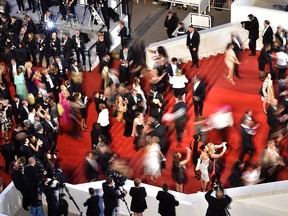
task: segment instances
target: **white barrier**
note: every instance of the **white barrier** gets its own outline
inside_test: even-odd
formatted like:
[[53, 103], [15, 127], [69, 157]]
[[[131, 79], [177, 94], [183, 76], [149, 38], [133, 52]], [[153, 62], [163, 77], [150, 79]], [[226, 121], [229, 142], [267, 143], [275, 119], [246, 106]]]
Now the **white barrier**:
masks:
[[206, 10], [210, 11], [210, 0], [161, 0], [159, 1], [166, 2], [170, 2], [172, 7], [175, 4], [183, 5], [188, 6], [197, 7], [198, 9], [198, 14], [206, 13]]
[[[230, 213], [234, 216], [250, 215], [257, 216], [271, 216], [275, 215], [282, 216], [288, 216], [288, 207], [285, 202], [288, 198], [288, 181], [281, 181], [277, 182], [229, 189], [226, 190], [227, 194], [233, 198]], [[206, 215], [205, 214], [207, 207], [207, 203], [204, 197], [205, 193], [199, 192], [195, 194], [184, 194], [173, 191], [170, 191], [181, 204], [176, 209], [177, 216], [187, 216], [188, 211], [189, 215], [198, 216]], [[0, 195], [0, 213], [8, 215], [12, 215], [17, 212], [21, 205], [21, 196], [12, 183]], [[67, 184], [66, 185], [70, 193], [84, 214], [87, 211], [83, 204], [89, 196], [88, 192], [88, 188], [91, 187], [95, 188], [98, 194], [102, 197], [102, 185], [103, 181], [96, 182], [75, 185]], [[144, 216], [158, 215], [158, 202], [155, 197], [161, 188], [145, 184], [143, 184], [147, 192], [147, 196], [146, 198], [148, 209], [145, 210]], [[123, 201], [119, 201], [120, 207], [119, 205], [118, 212], [122, 215], [129, 215], [125, 205]], [[66, 198], [69, 204], [69, 211], [77, 214], [78, 211], [70, 199]], [[128, 192], [133, 185], [133, 181], [127, 180], [124, 187]], [[125, 198], [130, 209], [131, 198], [128, 194]], [[100, 205], [103, 213], [103, 204], [101, 201]], [[45, 199], [43, 196], [43, 200], [45, 204]]]

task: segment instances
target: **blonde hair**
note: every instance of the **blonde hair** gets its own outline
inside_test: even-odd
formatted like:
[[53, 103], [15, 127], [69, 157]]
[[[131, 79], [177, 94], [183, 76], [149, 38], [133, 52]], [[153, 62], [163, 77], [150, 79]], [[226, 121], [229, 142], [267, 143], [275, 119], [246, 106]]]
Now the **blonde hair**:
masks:
[[24, 66], [26, 69], [31, 68], [33, 67], [31, 66], [33, 66], [31, 61], [27, 61]]
[[176, 69], [176, 76], [182, 76], [182, 70], [180, 69]]
[[29, 105], [34, 105], [35, 103], [35, 98], [33, 94], [31, 93], [28, 94], [26, 99]]

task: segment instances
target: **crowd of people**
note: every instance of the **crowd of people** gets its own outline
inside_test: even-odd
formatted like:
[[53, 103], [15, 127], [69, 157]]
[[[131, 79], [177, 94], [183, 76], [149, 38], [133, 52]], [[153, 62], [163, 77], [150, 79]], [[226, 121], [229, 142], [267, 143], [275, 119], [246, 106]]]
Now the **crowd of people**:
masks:
[[[85, 81], [82, 68], [78, 65], [85, 65], [85, 45], [89, 40], [86, 33], [76, 30], [73, 36], [63, 32], [61, 41], [55, 31], [45, 31], [39, 35], [31, 17], [26, 14], [23, 22], [16, 17], [5, 14], [1, 19], [1, 47], [5, 57], [5, 63], [0, 68], [0, 104], [1, 130], [5, 143], [1, 149], [5, 160], [5, 173], [11, 173], [14, 184], [23, 196], [23, 206], [25, 210], [36, 211], [43, 205], [37, 196], [41, 191], [46, 195], [49, 215], [57, 215], [59, 199], [54, 194], [63, 182], [63, 173], [57, 168], [57, 138], [63, 133], [68, 133], [78, 139], [87, 129], [86, 120], [87, 116], [86, 107], [89, 101], [82, 88]], [[121, 37], [120, 66], [116, 69], [111, 68], [111, 57], [109, 51], [109, 40], [104, 32], [98, 32], [97, 52], [100, 62], [99, 68], [102, 78], [102, 91], [94, 94], [95, 107], [98, 117], [91, 131], [91, 148], [85, 157], [87, 165], [87, 180], [92, 181], [98, 180], [101, 174], [113, 169], [128, 177], [133, 176], [125, 164], [113, 151], [109, 144], [113, 142], [110, 132], [111, 114], [121, 124], [125, 124], [123, 136], [134, 138], [135, 151], [144, 150], [144, 174], [152, 182], [156, 182], [165, 164], [169, 144], [166, 135], [165, 121], [174, 122], [177, 142], [181, 144], [188, 119], [187, 112], [189, 106], [186, 100], [188, 80], [176, 57], [170, 60], [164, 47], [160, 46], [155, 50], [147, 50], [154, 53], [154, 66], [150, 74], [149, 94], [142, 89], [141, 81], [145, 73], [144, 52], [140, 43], [128, 44], [127, 31], [124, 21], [120, 21], [119, 37]], [[270, 69], [260, 90], [263, 101], [263, 111], [267, 113], [267, 119], [270, 129], [266, 147], [263, 151], [259, 164], [252, 166], [251, 161], [256, 150], [252, 138], [257, 132], [258, 126], [250, 110], [242, 116], [241, 123], [242, 150], [229, 178], [230, 186], [236, 186], [276, 180], [279, 169], [286, 165], [278, 146], [285, 137], [287, 125], [287, 80], [286, 75], [287, 57], [286, 50], [287, 38], [283, 29], [279, 27], [275, 36], [276, 42], [272, 44], [270, 39], [266, 41], [258, 59], [261, 79], [268, 64]], [[181, 160], [182, 154], [178, 151], [173, 154], [173, 163], [172, 172], [177, 191], [183, 192], [186, 181], [185, 169], [192, 156], [196, 178], [201, 180], [201, 191], [206, 191], [211, 177], [212, 184], [221, 182], [222, 160], [227, 149], [225, 129], [233, 124], [230, 107], [222, 107], [217, 114], [206, 121], [208, 130], [212, 128], [223, 131], [223, 142], [219, 145], [209, 142], [201, 129], [195, 131], [193, 148], [187, 148], [186, 158]], [[193, 78], [192, 92], [195, 120], [195, 124], [204, 122], [203, 110], [206, 94], [206, 88], [200, 74]], [[240, 63], [239, 56], [242, 49], [241, 44], [233, 33], [225, 55], [225, 62], [230, 71], [226, 79], [234, 85], [233, 74], [239, 79], [239, 68], [234, 65]], [[200, 36], [192, 25], [188, 28], [186, 44], [191, 54], [192, 62], [191, 67], [199, 68], [198, 55]], [[256, 16], [249, 15], [249, 21], [242, 24], [249, 32], [251, 56], [256, 56], [255, 44], [258, 37], [251, 33], [257, 27]], [[172, 113], [165, 113], [166, 102], [164, 96], [173, 88], [175, 99]], [[279, 82], [279, 95], [275, 97], [273, 81], [276, 73], [272, 68], [272, 61], [277, 58], [277, 67]], [[43, 25], [53, 18], [48, 7], [43, 12]], [[132, 205], [130, 209], [140, 215], [146, 207]], [[114, 180], [108, 178], [103, 190], [108, 192]], [[71, 125], [71, 131], [64, 130], [63, 125]], [[9, 89], [14, 87], [16, 94], [12, 96]], [[156, 198], [161, 201], [164, 195], [159, 193]], [[164, 193], [169, 190], [168, 185], [163, 185]], [[265, 29], [269, 27], [269, 21], [264, 21]], [[283, 106], [278, 106], [277, 98], [282, 101]], [[268, 51], [272, 48], [276, 55], [271, 55]], [[135, 187], [139, 188], [139, 180], [135, 180]], [[94, 190], [89, 189], [90, 196], [94, 196]], [[89, 205], [97, 200], [88, 201], [84, 204]], [[163, 205], [159, 213], [167, 210]], [[130, 190], [130, 196], [135, 196], [134, 191]], [[249, 154], [249, 159], [245, 161], [245, 154]], [[112, 206], [106, 214], [111, 215]], [[76, 58], [73, 58], [73, 49], [76, 53]], [[211, 201], [210, 193], [206, 199]], [[105, 207], [110, 204], [104, 200]], [[263, 36], [270, 31], [264, 30]], [[179, 205], [174, 199], [174, 206]], [[124, 195], [119, 193], [117, 199]], [[223, 194], [215, 194], [223, 198]], [[145, 196], [145, 190], [140, 193]], [[97, 208], [91, 212], [98, 212]], [[228, 198], [227, 203], [232, 202]]]

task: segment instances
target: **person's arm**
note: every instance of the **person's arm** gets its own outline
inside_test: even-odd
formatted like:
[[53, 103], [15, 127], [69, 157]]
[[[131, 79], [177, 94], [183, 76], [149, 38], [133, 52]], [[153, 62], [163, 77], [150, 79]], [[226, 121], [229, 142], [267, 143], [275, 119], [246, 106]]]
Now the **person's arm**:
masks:
[[210, 154], [211, 153], [209, 153], [211, 157], [215, 159], [218, 158], [222, 157], [226, 151], [227, 149], [226, 145], [224, 145], [221, 153], [219, 154], [215, 154], [214, 152]]
[[134, 137], [138, 135], [136, 131], [136, 127], [138, 123], [138, 119], [136, 117], [133, 122], [133, 127], [132, 131], [131, 136]]
[[205, 194], [205, 198], [209, 204], [209, 202], [212, 198], [211, 195], [213, 191], [213, 189], [212, 189]]
[[183, 165], [189, 162], [191, 157], [191, 149], [187, 147], [186, 146], [187, 154], [186, 159], [181, 161], [180, 164], [181, 165]]
[[88, 200], [90, 199], [87, 199], [85, 203], [83, 203], [84, 206], [88, 206]]

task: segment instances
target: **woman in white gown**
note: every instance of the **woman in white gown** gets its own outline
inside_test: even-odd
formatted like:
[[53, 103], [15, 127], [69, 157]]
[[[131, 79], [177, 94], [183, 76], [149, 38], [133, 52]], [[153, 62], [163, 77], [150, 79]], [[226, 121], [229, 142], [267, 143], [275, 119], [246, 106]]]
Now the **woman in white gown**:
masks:
[[160, 149], [159, 141], [160, 141], [158, 137], [152, 137], [149, 142], [147, 146], [146, 145], [146, 150], [144, 162], [144, 172], [146, 176], [150, 176], [150, 178], [149, 179], [154, 182], [157, 182], [157, 176], [158, 178], [161, 174], [161, 161], [165, 159], [165, 158]]
[[201, 180], [200, 178], [201, 184], [201, 190], [204, 191], [202, 192], [207, 191], [207, 186], [210, 180], [209, 177], [208, 168], [210, 160], [209, 157], [208, 150], [209, 150], [207, 145], [205, 144], [203, 144], [200, 148], [202, 151], [200, 157], [199, 157], [197, 165], [196, 170], [200, 170], [201, 172]]

